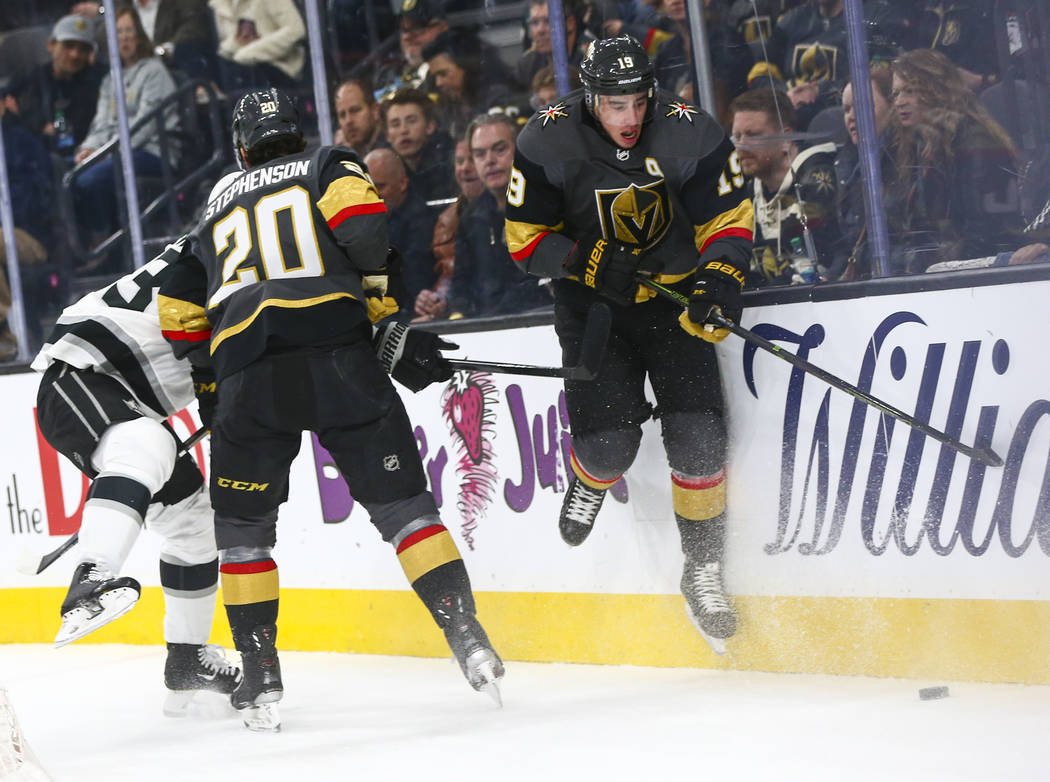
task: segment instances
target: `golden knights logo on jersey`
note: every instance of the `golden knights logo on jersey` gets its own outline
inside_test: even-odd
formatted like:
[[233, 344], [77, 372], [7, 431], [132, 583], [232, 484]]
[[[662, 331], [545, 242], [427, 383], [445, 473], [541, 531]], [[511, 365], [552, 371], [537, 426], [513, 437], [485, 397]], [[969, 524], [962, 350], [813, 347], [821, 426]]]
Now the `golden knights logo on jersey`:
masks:
[[800, 44], [795, 47], [792, 58], [791, 70], [795, 75], [791, 87], [806, 83], [833, 80], [837, 79], [837, 63], [838, 47], [817, 43]]
[[661, 178], [647, 185], [631, 184], [627, 187], [607, 190], [596, 190], [595, 195], [604, 237], [610, 240], [636, 246], [641, 250], [648, 250], [659, 242], [667, 231], [673, 218], [673, 207], [668, 195], [666, 181]]

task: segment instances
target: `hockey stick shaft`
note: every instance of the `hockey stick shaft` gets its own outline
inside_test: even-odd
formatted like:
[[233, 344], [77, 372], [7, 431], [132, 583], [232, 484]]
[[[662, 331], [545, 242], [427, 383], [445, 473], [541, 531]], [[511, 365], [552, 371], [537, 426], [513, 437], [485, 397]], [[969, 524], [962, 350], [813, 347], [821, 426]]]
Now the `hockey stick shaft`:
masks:
[[600, 368], [611, 327], [611, 312], [606, 305], [598, 303], [591, 306], [588, 312], [583, 336], [581, 342], [581, 350], [578, 365], [565, 367], [550, 367], [512, 363], [475, 361], [470, 359], [447, 359], [453, 368], [544, 377], [556, 377], [571, 380], [590, 381], [596, 377]]
[[[1003, 459], [990, 448], [970, 446], [896, 408], [880, 399], [749, 330], [715, 313], [707, 319], [715, 325], [728, 330], [750, 343], [780, 358], [842, 391], [974, 460], [987, 466], [998, 467], [1003, 465]], [[662, 296], [679, 304], [684, 308], [688, 306], [688, 298], [648, 278], [639, 276], [639, 282]]]
[[[32, 570], [32, 574], [39, 574], [56, 561], [79, 541], [79, 531], [74, 533], [53, 551], [41, 556], [35, 570]], [[185, 441], [180, 444], [177, 452], [181, 454], [187, 452], [208, 434], [208, 429], [202, 427], [196, 431]]]
[[514, 374], [547, 377], [565, 377], [565, 369], [558, 367], [550, 367], [510, 363], [477, 361], [466, 359], [455, 359], [449, 358], [448, 362], [455, 369], [462, 369], [489, 372]]

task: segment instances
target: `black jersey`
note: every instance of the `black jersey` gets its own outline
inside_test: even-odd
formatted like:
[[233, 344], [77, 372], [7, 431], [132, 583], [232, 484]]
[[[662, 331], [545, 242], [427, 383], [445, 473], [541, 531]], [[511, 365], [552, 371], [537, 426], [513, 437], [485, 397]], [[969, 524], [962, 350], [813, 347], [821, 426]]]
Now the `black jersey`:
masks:
[[192, 251], [184, 256], [171, 279], [162, 288], [159, 305], [162, 326], [177, 355], [192, 353], [194, 348], [208, 343], [218, 379], [230, 374], [269, 351], [341, 343], [358, 339], [368, 321], [363, 277], [384, 270], [388, 245], [386, 209], [361, 161], [349, 148], [323, 147], [314, 153], [282, 157], [222, 180], [214, 189], [204, 215], [192, 237]]
[[645, 125], [637, 145], [629, 150], [616, 148], [585, 107], [582, 90], [578, 90], [534, 115], [518, 137], [515, 164], [508, 187], [506, 232], [510, 254], [526, 271], [539, 276], [563, 277], [563, 264], [576, 240], [599, 236], [640, 250], [640, 269], [656, 274], [663, 282], [674, 282], [692, 273], [700, 262], [720, 258], [744, 272], [749, 267], [754, 223], [753, 209], [733, 146], [715, 119], [663, 90], [656, 92], [651, 119]]

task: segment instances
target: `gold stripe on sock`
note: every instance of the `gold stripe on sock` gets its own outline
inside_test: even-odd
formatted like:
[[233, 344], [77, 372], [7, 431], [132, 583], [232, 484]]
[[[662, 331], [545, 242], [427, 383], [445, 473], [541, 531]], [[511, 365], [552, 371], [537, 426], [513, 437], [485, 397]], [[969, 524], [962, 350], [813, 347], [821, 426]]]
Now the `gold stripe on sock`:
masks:
[[442, 531], [424, 538], [402, 550], [398, 554], [398, 558], [409, 582], [412, 583], [422, 576], [440, 566], [461, 558], [455, 543], [448, 531], [444, 529]]

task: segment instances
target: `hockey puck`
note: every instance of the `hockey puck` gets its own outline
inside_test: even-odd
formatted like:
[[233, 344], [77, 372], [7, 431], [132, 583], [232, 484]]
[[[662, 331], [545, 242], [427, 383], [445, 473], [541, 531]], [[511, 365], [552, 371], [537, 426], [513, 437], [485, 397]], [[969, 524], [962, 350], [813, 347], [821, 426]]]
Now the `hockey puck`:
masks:
[[947, 686], [937, 686], [933, 687], [919, 688], [919, 699], [924, 701], [945, 698], [949, 696], [949, 690]]

